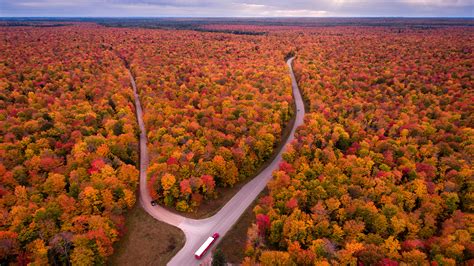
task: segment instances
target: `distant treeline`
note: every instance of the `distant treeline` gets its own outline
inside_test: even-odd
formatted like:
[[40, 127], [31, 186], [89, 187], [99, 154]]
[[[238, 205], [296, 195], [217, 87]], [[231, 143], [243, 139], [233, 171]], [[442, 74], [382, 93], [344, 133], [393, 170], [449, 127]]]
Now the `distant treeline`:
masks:
[[115, 27], [138, 28], [160, 29], [183, 30], [192, 30], [202, 32], [206, 32], [225, 33], [241, 35], [263, 35], [267, 32], [259, 31], [234, 30], [226, 29], [209, 29], [201, 27], [209, 24], [198, 21], [189, 23], [187, 22], [183, 23], [182, 21], [166, 21], [150, 19], [151, 20], [141, 20], [137, 21], [133, 20], [117, 21], [104, 21], [96, 22], [100, 25], [108, 27]]
[[53, 23], [35, 22], [33, 21], [29, 22], [25, 22], [7, 21], [2, 21], [1, 23], [0, 21], [0, 26], [13, 27], [27, 26], [30, 27], [55, 27], [68, 26], [72, 24], [68, 23]]
[[[94, 22], [104, 26], [115, 27], [165, 28], [172, 29], [203, 30], [202, 27], [209, 24], [216, 25], [224, 25], [228, 24], [239, 25], [278, 26], [324, 27], [339, 26], [375, 26], [398, 27], [406, 27], [427, 28], [453, 26], [474, 26], [474, 18], [385, 18], [381, 17], [377, 18], [48, 18], [0, 18], [0, 22], [5, 21], [9, 23], [22, 23], [40, 25], [37, 23], [52, 22]], [[235, 31], [229, 33], [256, 35], [256, 32]], [[20, 25], [23, 26], [34, 26], [32, 25]], [[265, 34], [263, 32], [259, 32], [258, 34]], [[206, 28], [205, 31], [211, 31]], [[46, 24], [49, 25], [57, 25], [55, 24]]]
[[208, 32], [225, 33], [241, 35], [264, 35], [267, 33], [265, 32], [256, 32], [252, 31], [236, 30], [225, 30], [209, 29], [199, 28], [195, 28], [192, 30], [203, 32]]

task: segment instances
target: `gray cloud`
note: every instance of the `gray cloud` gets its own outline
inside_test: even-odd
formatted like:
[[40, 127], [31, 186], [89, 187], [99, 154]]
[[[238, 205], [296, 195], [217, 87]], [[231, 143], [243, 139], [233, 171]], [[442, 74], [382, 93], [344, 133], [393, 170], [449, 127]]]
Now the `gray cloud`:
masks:
[[216, 16], [221, 17], [244, 16], [376, 16], [436, 16], [447, 17], [451, 16], [474, 17], [474, 5], [472, 0], [393, 0], [389, 1], [377, 0], [296, 0], [292, 1], [284, 0], [152, 0], [29, 0], [0, 0], [0, 16], [157, 16], [184, 16], [201, 17]]

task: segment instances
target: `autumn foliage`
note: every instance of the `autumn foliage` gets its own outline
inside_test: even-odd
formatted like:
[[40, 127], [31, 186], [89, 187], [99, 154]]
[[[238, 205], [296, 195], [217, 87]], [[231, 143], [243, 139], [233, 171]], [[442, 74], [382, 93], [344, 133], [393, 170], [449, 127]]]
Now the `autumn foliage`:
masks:
[[211, 200], [218, 196], [218, 187], [231, 187], [253, 176], [257, 170], [273, 153], [274, 147], [280, 142], [282, 131], [293, 114], [291, 88], [288, 70], [284, 61], [285, 52], [272, 49], [272, 41], [264, 36], [243, 36], [215, 33], [202, 33], [191, 31], [134, 30], [126, 39], [133, 39], [135, 44], [120, 44], [117, 48], [129, 62], [136, 79], [144, 111], [144, 120], [147, 128], [150, 163], [148, 171], [150, 193], [156, 201], [181, 211], [191, 211], [196, 209], [203, 200]]
[[294, 70], [308, 108], [304, 124], [296, 131], [296, 140], [286, 148], [283, 159], [268, 186], [269, 193], [262, 197], [254, 210], [256, 223], [249, 229], [244, 265], [400, 265], [453, 265], [474, 260], [473, 232], [474, 206], [472, 157], [474, 152], [473, 29], [445, 24], [429, 24], [425, 27], [408, 27], [403, 21], [391, 27], [379, 27], [383, 19], [370, 20], [370, 27], [339, 27], [340, 23], [359, 23], [364, 20], [330, 19], [331, 25], [292, 23], [278, 26], [211, 23], [195, 29], [201, 31], [103, 27], [92, 23], [0, 23], [0, 264], [102, 265], [113, 252], [113, 245], [124, 231], [124, 213], [135, 204], [138, 179], [138, 132], [128, 68], [135, 78], [144, 112], [150, 158], [147, 185], [153, 200], [180, 211], [194, 211], [204, 202], [218, 197], [220, 188], [234, 186], [251, 178], [272, 155], [294, 113], [290, 79], [284, 58], [296, 54]]
[[66, 265], [70, 263], [78, 265], [102, 264], [113, 251], [112, 245], [122, 232], [124, 224], [123, 213], [135, 203], [135, 191], [138, 182], [137, 159], [137, 131], [128, 74], [120, 59], [102, 45], [104, 31], [95, 25], [80, 24], [67, 27], [42, 28], [20, 27], [0, 27], [0, 121], [0, 264]]
[[[474, 99], [473, 64], [473, 29], [459, 28], [421, 30], [413, 29], [338, 27], [308, 30], [298, 39], [300, 43], [295, 68], [298, 81], [309, 107], [305, 122], [297, 131], [297, 139], [283, 156], [285, 161], [268, 185], [269, 195], [263, 197], [255, 209], [257, 225], [249, 229], [246, 263], [260, 263], [264, 265], [320, 265], [325, 264], [356, 265], [429, 265], [454, 265], [474, 259], [472, 239], [474, 219], [473, 182]], [[265, 221], [267, 215], [270, 220], [270, 227], [263, 232]]]

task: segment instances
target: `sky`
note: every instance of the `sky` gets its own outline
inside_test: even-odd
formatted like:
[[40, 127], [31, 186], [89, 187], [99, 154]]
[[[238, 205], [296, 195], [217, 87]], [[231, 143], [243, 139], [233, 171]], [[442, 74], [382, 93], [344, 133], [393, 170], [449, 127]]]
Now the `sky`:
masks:
[[173, 0], [43, 0], [0, 0], [0, 17], [341, 17], [371, 17], [375, 16], [394, 17], [474, 17], [474, 0], [390, 0], [386, 1], [380, 0]]

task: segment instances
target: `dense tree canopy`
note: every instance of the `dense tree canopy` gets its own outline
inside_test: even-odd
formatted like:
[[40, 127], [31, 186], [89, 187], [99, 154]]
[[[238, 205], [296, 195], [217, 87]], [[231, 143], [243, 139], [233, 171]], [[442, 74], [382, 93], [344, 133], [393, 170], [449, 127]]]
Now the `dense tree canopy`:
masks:
[[284, 60], [285, 54], [282, 49], [272, 49], [274, 40], [263, 36], [241, 36], [217, 33], [204, 33], [189, 31], [136, 30], [128, 34], [117, 48], [129, 62], [137, 81], [144, 110], [144, 118], [148, 135], [150, 159], [149, 176], [149, 189], [155, 200], [180, 211], [190, 211], [197, 208], [202, 201], [218, 196], [216, 187], [230, 187], [254, 175], [257, 169], [272, 155], [274, 147], [280, 142], [282, 131], [293, 114], [290, 79]]
[[67, 27], [43, 28], [17, 27], [0, 29], [0, 146], [0, 264], [9, 263], [25, 264], [31, 262], [37, 265], [51, 264], [62, 265], [70, 262], [81, 265], [103, 263], [112, 252], [112, 243], [116, 242], [124, 224], [124, 211], [135, 204], [135, 191], [138, 182], [137, 159], [137, 131], [128, 74], [120, 59], [111, 51], [102, 47], [103, 33], [97, 26], [83, 24]]
[[299, 48], [295, 66], [298, 81], [310, 109], [304, 124], [297, 130], [297, 140], [288, 148], [281, 166], [268, 186], [270, 191], [255, 209], [257, 224], [249, 230], [246, 263], [259, 262], [263, 265], [287, 264], [310, 265], [316, 263], [378, 265], [396, 265], [400, 262], [422, 265], [431, 262], [435, 265], [452, 265], [474, 259], [474, 247], [472, 240], [474, 219], [473, 182], [474, 170], [472, 166], [474, 133], [473, 51], [474, 35], [471, 29], [443, 29], [417, 30], [407, 29], [340, 27], [308, 31], [297, 39]]
[[104, 27], [91, 23], [69, 23], [38, 27], [1, 24], [0, 31], [0, 264], [104, 264], [124, 229], [124, 212], [134, 204], [138, 178], [138, 135], [128, 68], [136, 79], [144, 112], [150, 156], [147, 185], [154, 200], [181, 211], [193, 211], [204, 201], [218, 197], [218, 188], [233, 186], [248, 179], [270, 158], [294, 112], [290, 80], [284, 59], [295, 54], [294, 70], [308, 107], [305, 124], [297, 130], [296, 138], [283, 155], [284, 160], [268, 185], [269, 193], [260, 198], [255, 211], [255, 223], [248, 231], [248, 242], [244, 264], [281, 265], [347, 264], [372, 265], [422, 264], [449, 265], [473, 260], [474, 206], [472, 157], [474, 152], [473, 30], [460, 27], [428, 28], [399, 25], [391, 27], [319, 27], [209, 24], [194, 31]]

